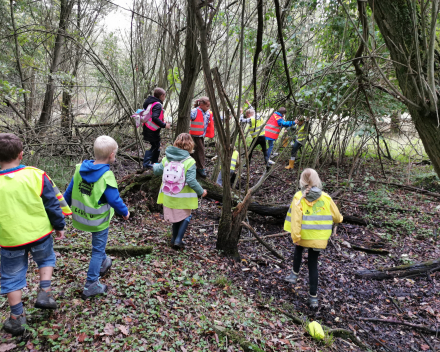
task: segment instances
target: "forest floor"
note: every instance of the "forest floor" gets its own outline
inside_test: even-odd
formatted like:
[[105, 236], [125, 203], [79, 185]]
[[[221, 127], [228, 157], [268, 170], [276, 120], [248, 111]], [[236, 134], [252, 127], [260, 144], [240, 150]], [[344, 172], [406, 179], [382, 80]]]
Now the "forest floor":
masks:
[[[54, 313], [32, 309], [37, 294], [38, 278], [35, 265], [31, 265], [28, 274], [28, 286], [24, 291], [24, 301], [29, 320], [29, 328], [23, 337], [13, 338], [2, 331], [0, 335], [0, 351], [242, 351], [249, 342], [266, 351], [356, 351], [361, 349], [348, 339], [328, 338], [324, 343], [313, 340], [303, 326], [294, 324], [282, 311], [286, 311], [308, 321], [316, 320], [329, 327], [352, 330], [373, 351], [440, 351], [440, 338], [416, 330], [411, 327], [358, 320], [360, 317], [398, 320], [433, 327], [440, 325], [439, 271], [416, 277], [378, 281], [355, 278], [356, 270], [419, 262], [440, 257], [440, 249], [434, 230], [440, 228], [439, 213], [440, 199], [378, 183], [384, 180], [378, 160], [369, 159], [362, 162], [351, 185], [340, 186], [346, 180], [350, 165], [324, 166], [319, 171], [327, 194], [343, 188], [344, 192], [337, 198], [342, 213], [370, 219], [376, 226], [341, 225], [326, 250], [319, 255], [319, 287], [320, 309], [311, 312], [306, 303], [308, 288], [307, 257], [305, 253], [299, 281], [294, 287], [282, 280], [291, 270], [294, 246], [288, 234], [266, 240], [288, 260], [282, 263], [257, 242], [252, 240], [240, 242], [239, 249], [242, 260], [238, 263], [218, 255], [215, 246], [217, 227], [220, 215], [220, 206], [210, 199], [200, 199], [200, 208], [194, 212], [186, 237], [187, 248], [181, 252], [169, 248], [170, 228], [160, 213], [150, 213], [137, 193], [125, 199], [133, 215], [127, 223], [115, 216], [110, 228], [109, 246], [152, 246], [152, 253], [141, 257], [122, 258], [114, 257], [112, 271], [102, 281], [110, 286], [109, 293], [99, 298], [83, 301], [80, 297], [89, 261], [90, 249], [56, 253], [58, 261], [53, 280], [59, 307]], [[282, 204], [290, 204], [297, 177], [298, 164], [293, 172], [284, 169], [285, 161], [275, 164], [276, 170], [256, 195], [261, 201]], [[407, 166], [387, 161], [384, 166], [388, 181], [401, 184], [414, 183], [417, 176], [429, 174], [430, 166], [414, 165], [410, 171]], [[283, 220], [248, 213], [249, 222], [260, 235], [283, 233]], [[91, 246], [91, 235], [74, 230], [68, 220], [67, 239], [57, 245]], [[256, 150], [251, 166], [251, 185], [263, 171], [261, 152]], [[353, 250], [347, 244], [386, 249], [389, 255], [375, 255]], [[130, 172], [134, 165], [121, 160], [116, 168], [119, 178]], [[0, 323], [9, 315], [6, 297], [0, 297]], [[215, 326], [228, 328], [240, 334], [227, 338], [216, 333]], [[440, 191], [436, 182], [416, 185], [435, 192]], [[252, 235], [243, 230], [242, 239], [251, 239]]]

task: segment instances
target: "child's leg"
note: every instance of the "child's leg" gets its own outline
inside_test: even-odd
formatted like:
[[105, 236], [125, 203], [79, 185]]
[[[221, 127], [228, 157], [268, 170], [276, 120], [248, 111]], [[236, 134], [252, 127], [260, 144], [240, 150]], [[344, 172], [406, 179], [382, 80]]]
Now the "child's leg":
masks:
[[177, 222], [172, 224], [172, 236], [171, 245], [174, 245], [176, 239], [178, 235], [178, 233], [180, 226], [183, 221], [183, 220], [179, 222]]
[[[21, 301], [22, 294], [21, 289], [26, 287], [26, 275], [28, 267], [28, 252], [25, 250], [10, 250], [3, 248], [1, 250], [1, 294], [7, 294], [8, 300], [10, 306], [15, 308], [13, 314], [18, 315], [23, 314], [23, 307]], [[14, 307], [18, 305], [20, 307]]]
[[302, 260], [302, 256], [304, 248], [304, 247], [297, 245], [295, 247], [294, 257], [293, 270], [294, 273], [298, 274], [301, 266]]
[[98, 281], [100, 274], [100, 269], [103, 262], [106, 258], [105, 248], [107, 243], [108, 235], [108, 228], [98, 232], [92, 232], [92, 254], [87, 275], [86, 287], [95, 282]]
[[310, 291], [309, 291], [311, 296], [315, 296], [317, 295], [318, 285], [318, 257], [320, 252], [316, 251], [311, 248], [309, 248], [308, 253], [308, 259], [309, 279]]
[[187, 228], [192, 217], [191, 215], [190, 215], [181, 222], [179, 228], [177, 237], [175, 241], [175, 245], [178, 246], [182, 245], [182, 240]]

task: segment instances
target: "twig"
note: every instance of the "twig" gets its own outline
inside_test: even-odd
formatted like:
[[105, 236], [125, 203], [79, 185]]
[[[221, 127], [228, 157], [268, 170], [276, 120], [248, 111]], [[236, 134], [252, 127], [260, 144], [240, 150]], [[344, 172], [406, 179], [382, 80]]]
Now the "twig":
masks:
[[436, 329], [433, 329], [427, 326], [419, 324], [414, 324], [396, 320], [391, 320], [375, 318], [359, 317], [358, 320], [377, 322], [381, 322], [395, 325], [399, 325], [408, 326], [422, 331], [431, 334], [436, 334], [440, 333], [440, 331]]
[[382, 286], [386, 292], [388, 296], [391, 300], [394, 305], [399, 311], [400, 313], [404, 314], [403, 310], [399, 307], [394, 298], [392, 297], [391, 296], [388, 290], [385, 285], [381, 282]]
[[276, 257], [284, 261], [285, 259], [284, 257], [275, 250], [267, 243], [261, 238], [257, 235], [255, 230], [248, 224], [244, 222], [243, 222], [240, 224], [244, 227], [245, 227], [251, 231], [251, 232], [262, 245], [267, 249]]
[[[282, 232], [280, 233], [264, 236], [259, 237], [262, 239], [278, 237], [284, 236], [289, 234], [289, 232]], [[243, 242], [254, 241], [258, 240], [255, 238], [246, 238], [244, 239], [240, 239], [239, 242]]]

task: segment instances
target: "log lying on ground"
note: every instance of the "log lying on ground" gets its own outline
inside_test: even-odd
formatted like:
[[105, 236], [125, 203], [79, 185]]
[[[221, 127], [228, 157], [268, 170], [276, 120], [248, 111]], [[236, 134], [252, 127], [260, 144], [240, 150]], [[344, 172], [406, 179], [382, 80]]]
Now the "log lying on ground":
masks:
[[389, 324], [398, 325], [408, 326], [421, 331], [425, 332], [425, 333], [438, 335], [440, 333], [440, 329], [436, 329], [435, 327], [430, 327], [423, 325], [419, 324], [415, 324], [402, 321], [388, 319], [368, 318], [363, 317], [359, 317], [358, 319], [364, 321], [376, 322], [380, 322]]
[[237, 331], [220, 326], [216, 325], [214, 325], [214, 331], [220, 336], [226, 337], [230, 340], [236, 343], [246, 352], [264, 352], [264, 350], [263, 350], [256, 345], [247, 340], [246, 339], [243, 335], [243, 334]]
[[[332, 329], [328, 327], [324, 326], [322, 326], [324, 331], [328, 334], [332, 334], [335, 337], [345, 338], [345, 339], [349, 338], [355, 344], [359, 347], [363, 349], [367, 349], [367, 347], [352, 331], [345, 329], [335, 328], [337, 329]], [[300, 325], [305, 325], [306, 321], [297, 316], [290, 313], [279, 308], [278, 307], [278, 311], [290, 318], [295, 324]]]
[[428, 272], [432, 272], [440, 270], [440, 258], [438, 259], [432, 260], [420, 263], [414, 264], [403, 265], [395, 267], [391, 267], [379, 268], [381, 270], [359, 270], [354, 274], [359, 278], [381, 280], [393, 278], [398, 278], [402, 277], [415, 276], [424, 273]]
[[352, 249], [359, 251], [366, 252], [364, 253], [383, 255], [388, 255], [389, 253], [389, 251], [384, 249], [373, 248], [369, 248], [356, 245], [350, 244]]
[[[105, 249], [107, 254], [113, 255], [126, 258], [131, 257], [143, 256], [147, 254], [152, 254], [153, 246], [119, 246], [121, 247], [114, 246], [110, 246]], [[91, 247], [85, 246], [64, 246], [58, 245], [54, 247], [54, 251], [63, 252], [91, 251]]]

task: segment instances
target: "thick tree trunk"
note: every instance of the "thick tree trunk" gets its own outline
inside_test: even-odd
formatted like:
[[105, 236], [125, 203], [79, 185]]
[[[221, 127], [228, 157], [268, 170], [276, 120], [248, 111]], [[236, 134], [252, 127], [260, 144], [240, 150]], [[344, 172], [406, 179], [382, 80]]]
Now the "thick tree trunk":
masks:
[[[420, 5], [409, 0], [368, 0], [370, 6], [373, 10], [375, 20], [379, 28], [387, 46], [394, 64], [397, 78], [404, 97], [404, 101], [408, 108], [416, 128], [436, 172], [440, 177], [440, 133], [437, 101], [438, 101], [437, 93], [433, 91], [432, 86], [435, 82], [429, 79], [428, 72], [433, 70], [434, 51], [431, 44], [436, 40], [435, 31], [430, 33], [428, 28], [423, 28], [422, 20], [423, 16], [420, 11]], [[428, 37], [430, 51], [423, 42], [421, 32]], [[438, 78], [440, 67], [437, 62], [435, 69], [434, 76]], [[437, 21], [437, 16], [432, 20]], [[439, 10], [434, 8], [434, 12]]]
[[178, 117], [175, 137], [181, 133], [188, 133], [190, 125], [190, 120], [191, 102], [193, 98], [195, 84], [198, 76], [200, 64], [200, 54], [197, 45], [198, 30], [196, 25], [194, 12], [191, 11], [189, 4], [187, 4], [187, 19], [186, 28], [185, 51], [185, 59], [184, 74], [181, 86], [181, 89], [179, 97]]
[[60, 3], [61, 6], [59, 24], [56, 38], [55, 43], [50, 70], [46, 87], [46, 91], [41, 114], [40, 116], [39, 123], [40, 127], [43, 127], [47, 125], [50, 119], [52, 110], [53, 102], [53, 98], [55, 89], [54, 84], [54, 79], [53, 75], [56, 71], [60, 61], [61, 57], [61, 51], [64, 41], [64, 35], [68, 24], [68, 20], [75, 0], [61, 0]]

